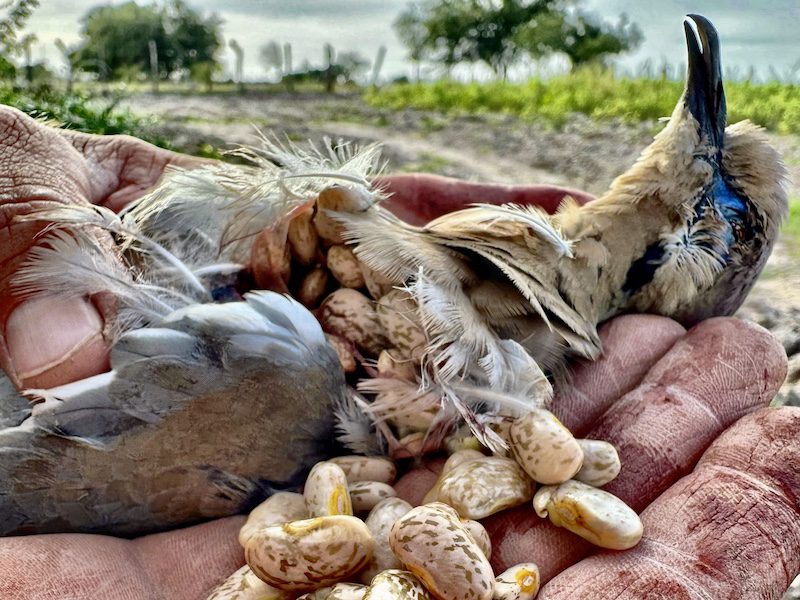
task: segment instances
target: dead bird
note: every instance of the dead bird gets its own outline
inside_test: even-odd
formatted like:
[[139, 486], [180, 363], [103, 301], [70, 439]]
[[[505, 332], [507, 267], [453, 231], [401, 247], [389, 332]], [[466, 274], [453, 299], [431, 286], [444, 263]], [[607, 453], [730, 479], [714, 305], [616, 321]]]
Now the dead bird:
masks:
[[[115, 372], [60, 389], [39, 392], [47, 400], [26, 413], [18, 398], [10, 402], [0, 444], [14, 450], [0, 454], [0, 508], [2, 532], [84, 530], [131, 534], [244, 510], [270, 490], [287, 484], [326, 451], [334, 411], [351, 445], [377, 444], [369, 417], [382, 420], [350, 394], [333, 355], [294, 302], [274, 294], [226, 304], [209, 304], [222, 289], [217, 280], [245, 268], [253, 235], [267, 231], [270, 268], [279, 275], [289, 224], [306, 211], [338, 220], [360, 261], [412, 295], [429, 340], [416, 393], [436, 393], [442, 400], [438, 429], [463, 417], [486, 445], [499, 449], [504, 443], [486, 426], [496, 414], [508, 414], [546, 403], [552, 391], [547, 372], [557, 370], [569, 356], [594, 358], [601, 352], [596, 325], [617, 314], [632, 311], [659, 313], [689, 323], [736, 310], [766, 261], [787, 208], [783, 165], [758, 128], [745, 122], [727, 128], [717, 34], [707, 19], [693, 14], [685, 25], [689, 56], [687, 87], [668, 124], [630, 170], [615, 181], [607, 195], [583, 207], [568, 203], [553, 217], [533, 207], [481, 205], [446, 215], [422, 227], [410, 227], [379, 206], [383, 195], [369, 183], [379, 164], [377, 147], [309, 151], [264, 140], [260, 148], [240, 150], [255, 166], [214, 165], [195, 171], [174, 171], [156, 190], [120, 217], [99, 209], [61, 209], [29, 218], [54, 221], [70, 231], [53, 231], [18, 281], [28, 291], [59, 293], [113, 292], [120, 304]], [[103, 262], [82, 231], [89, 225], [112, 232], [127, 263]], [[350, 202], [331, 213], [313, 204], [331, 186], [346, 190]], [[309, 341], [295, 354], [296, 336]], [[303, 442], [286, 450], [286, 440]]]

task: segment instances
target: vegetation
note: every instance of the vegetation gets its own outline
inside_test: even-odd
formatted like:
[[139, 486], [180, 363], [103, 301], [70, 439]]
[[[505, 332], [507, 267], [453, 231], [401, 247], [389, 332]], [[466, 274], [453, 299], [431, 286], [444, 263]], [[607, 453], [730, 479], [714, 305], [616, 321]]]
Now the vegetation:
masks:
[[[541, 118], [561, 125], [570, 113], [580, 113], [599, 119], [620, 118], [629, 122], [652, 120], [669, 115], [682, 91], [683, 83], [662, 78], [637, 78], [617, 77], [608, 69], [586, 68], [546, 80], [534, 78], [524, 83], [512, 83], [497, 81], [482, 83], [462, 83], [446, 80], [431, 83], [397, 84], [365, 92], [365, 99], [374, 106], [392, 109], [413, 108], [451, 113], [470, 113], [493, 112], [514, 114], [526, 118]], [[731, 122], [747, 119], [779, 133], [800, 133], [800, 85], [772, 82], [760, 84], [749, 82], [727, 82], [725, 86], [728, 99], [729, 118]]]
[[221, 21], [215, 15], [203, 16], [187, 6], [183, 0], [171, 0], [161, 9], [155, 5], [141, 6], [132, 1], [117, 6], [102, 6], [91, 9], [83, 19], [83, 41], [71, 54], [71, 63], [76, 69], [97, 74], [101, 80], [118, 79], [134, 79], [152, 71], [151, 51], [155, 51], [158, 79], [165, 79], [174, 74], [198, 74], [203, 80], [216, 63], [215, 55], [221, 46]]
[[457, 63], [483, 63], [490, 67], [498, 77], [505, 79], [508, 69], [524, 57], [536, 59], [558, 52], [566, 54], [574, 67], [594, 63], [602, 63], [607, 57], [633, 49], [642, 41], [641, 31], [622, 16], [617, 25], [611, 25], [594, 16], [582, 12], [577, 5], [579, 0], [428, 0], [421, 3], [412, 4], [398, 16], [394, 24], [399, 37], [409, 50], [409, 59], [416, 65], [425, 60], [442, 64], [448, 72]]

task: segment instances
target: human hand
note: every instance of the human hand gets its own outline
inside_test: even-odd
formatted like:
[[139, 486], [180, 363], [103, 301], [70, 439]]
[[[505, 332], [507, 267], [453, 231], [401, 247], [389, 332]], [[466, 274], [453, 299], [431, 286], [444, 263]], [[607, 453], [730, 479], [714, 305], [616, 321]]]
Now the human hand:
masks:
[[157, 182], [166, 166], [171, 164], [188, 167], [201, 163], [201, 159], [172, 153], [128, 136], [97, 136], [51, 128], [12, 108], [0, 106], [0, 223], [4, 227], [0, 245], [0, 366], [16, 386], [22, 388], [46, 388], [77, 380], [108, 370], [108, 347], [105, 328], [106, 315], [114, 308], [101, 296], [68, 299], [45, 297], [23, 299], [11, 289], [12, 276], [27, 257], [45, 223], [14, 221], [15, 217], [60, 204], [100, 204], [116, 211], [140, 196]]
[[[106, 537], [71, 534], [0, 539], [0, 573], [8, 574], [0, 584], [0, 589], [7, 598], [45, 598], [55, 590], [59, 598], [83, 598], [101, 595], [106, 598], [203, 598], [210, 588], [241, 565], [242, 555], [234, 540], [242, 518], [229, 518], [199, 526], [129, 541]], [[690, 432], [682, 449], [688, 449], [676, 465], [665, 468], [643, 461], [644, 474], [663, 475], [650, 495], [664, 488], [687, 470], [709, 442], [738, 416], [768, 402], [785, 371], [785, 361], [766, 332], [729, 320], [720, 320], [722, 331], [694, 341], [700, 354], [717, 357], [718, 372], [722, 363], [745, 364], [754, 356], [762, 363], [745, 368], [741, 378], [732, 381], [720, 376], [697, 395], [712, 403], [719, 420], [707, 426], [697, 440]], [[604, 331], [606, 356], [596, 363], [580, 367], [575, 376], [576, 391], [557, 400], [556, 409], [567, 425], [576, 430], [593, 420], [626, 391], [634, 386], [683, 331], [670, 321], [651, 317], [625, 317], [610, 324]], [[540, 561], [545, 577], [564, 567], [576, 556], [571, 534], [556, 530], [554, 539], [563, 534], [569, 540], [547, 555], [527, 556], [526, 538], [521, 538], [514, 528], [495, 532], [496, 560], [515, 562], [532, 559]], [[448, 198], [486, 199], [469, 194], [477, 188], [419, 176], [414, 187], [392, 182], [396, 206], [421, 199], [440, 213], [451, 209]], [[83, 370], [102, 371], [93, 354], [87, 351], [68, 363], [79, 378]], [[639, 440], [639, 434], [653, 435], [657, 425], [650, 417], [634, 427], [631, 442]], [[626, 472], [635, 470], [617, 436], [606, 438], [618, 444], [625, 464], [617, 484], [626, 482]], [[696, 354], [674, 359], [670, 373], [687, 369], [697, 362]], [[788, 430], [781, 431], [781, 439], [793, 441], [800, 426], [796, 413]], [[736, 356], [714, 354], [716, 345], [736, 349]], [[671, 427], [670, 443], [686, 434]], [[405, 493], [413, 476], [398, 485]], [[495, 197], [507, 201], [502, 195], [516, 190], [497, 191]], [[652, 456], [665, 447], [658, 445], [649, 448]], [[584, 400], [587, 390], [593, 393], [592, 403]], [[675, 383], [691, 381], [686, 377], [675, 377]], [[800, 487], [796, 482], [788, 484], [796, 492]], [[666, 419], [659, 418], [660, 428], [671, 416], [665, 415]], [[99, 138], [90, 138], [86, 143], [90, 146]], [[139, 189], [147, 188], [148, 183], [139, 183]], [[781, 583], [769, 582], [776, 590]], [[784, 458], [789, 465], [797, 459]], [[548, 555], [554, 564], [547, 566]]]

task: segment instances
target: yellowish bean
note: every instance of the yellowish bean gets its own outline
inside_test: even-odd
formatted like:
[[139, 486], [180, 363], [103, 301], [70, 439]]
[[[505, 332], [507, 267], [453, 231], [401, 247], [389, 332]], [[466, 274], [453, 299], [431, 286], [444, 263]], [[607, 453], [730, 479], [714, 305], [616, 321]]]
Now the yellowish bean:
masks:
[[354, 515], [345, 472], [336, 463], [324, 461], [316, 464], [312, 469], [306, 481], [303, 493], [309, 517], [319, 517], [333, 515]]
[[374, 545], [370, 532], [362, 520], [351, 516], [338, 515], [321, 517], [261, 528], [250, 537], [245, 547], [245, 558], [255, 574], [266, 583], [283, 590], [292, 591], [305, 591], [334, 584], [347, 579], [365, 566], [372, 557]]
[[600, 547], [618, 550], [628, 549], [636, 545], [641, 538], [643, 531], [641, 520], [637, 514], [621, 500], [612, 494], [581, 482], [569, 481], [563, 484], [543, 487], [534, 495], [533, 506], [538, 515], [542, 517], [547, 516], [554, 525], [565, 528]]
[[244, 547], [251, 534], [261, 527], [282, 524], [288, 522], [308, 518], [308, 513], [303, 495], [290, 492], [276, 492], [250, 512], [247, 519], [239, 534], [239, 543]]
[[495, 581], [495, 585], [494, 600], [532, 600], [538, 592], [540, 584], [540, 579], [539, 570], [536, 564], [532, 563], [523, 563], [514, 566], [508, 569], [498, 576]]

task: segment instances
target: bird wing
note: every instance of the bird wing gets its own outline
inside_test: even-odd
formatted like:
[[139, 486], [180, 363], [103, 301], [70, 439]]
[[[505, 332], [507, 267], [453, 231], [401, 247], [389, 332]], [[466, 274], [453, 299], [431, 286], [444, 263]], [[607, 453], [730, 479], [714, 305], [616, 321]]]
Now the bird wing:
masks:
[[331, 415], [335, 404], [343, 401], [348, 390], [337, 358], [313, 316], [295, 300], [269, 292], [249, 293], [244, 302], [189, 306], [172, 314], [156, 326], [125, 333], [112, 350], [112, 372], [38, 393], [45, 401], [28, 407], [4, 397], [0, 408], [0, 496], [0, 534], [64, 531], [85, 531], [131, 535], [245, 511], [275, 488], [298, 484], [306, 469], [329, 454], [333, 430]]

